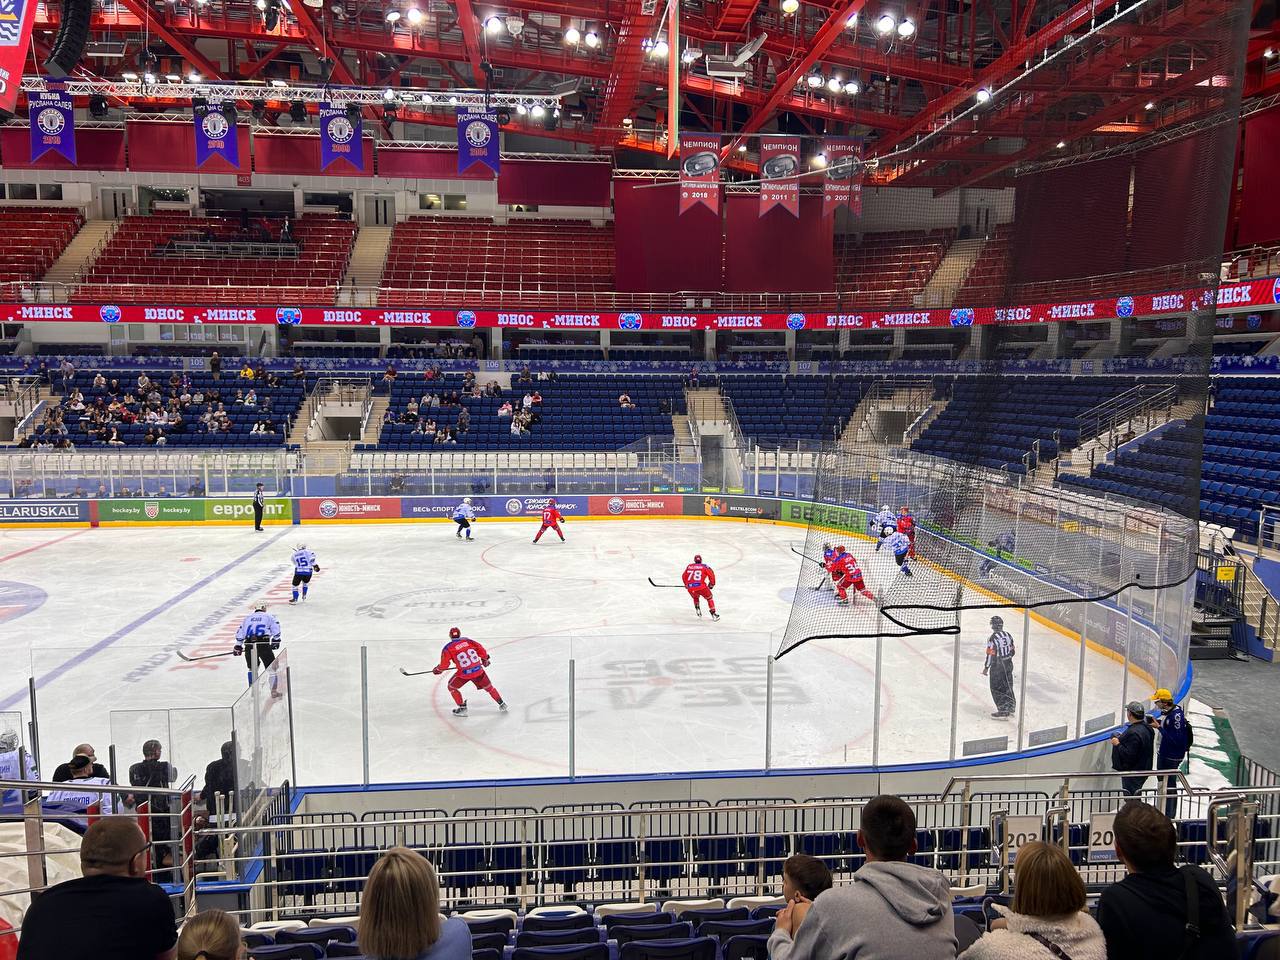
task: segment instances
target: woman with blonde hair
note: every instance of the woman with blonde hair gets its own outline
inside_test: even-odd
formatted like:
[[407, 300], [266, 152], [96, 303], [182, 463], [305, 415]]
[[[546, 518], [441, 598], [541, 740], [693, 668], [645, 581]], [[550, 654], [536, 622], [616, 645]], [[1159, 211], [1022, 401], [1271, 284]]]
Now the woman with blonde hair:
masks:
[[1015, 883], [1013, 900], [1009, 907], [995, 906], [1003, 918], [992, 921], [992, 930], [970, 946], [961, 956], [964, 960], [1088, 960], [1107, 960], [1106, 940], [1096, 921], [1086, 913], [1086, 890], [1083, 882], [1064, 851], [1058, 846], [1036, 841], [1019, 847], [1014, 867]]
[[470, 960], [472, 947], [470, 932], [464, 920], [456, 917], [441, 921], [439, 885], [434, 869], [422, 855], [403, 847], [393, 847], [373, 865], [366, 882], [360, 908], [359, 944], [368, 960]]
[[221, 910], [214, 909], [202, 912], [183, 924], [177, 943], [176, 952], [177, 960], [243, 960], [249, 956], [242, 942], [239, 924], [235, 918]]

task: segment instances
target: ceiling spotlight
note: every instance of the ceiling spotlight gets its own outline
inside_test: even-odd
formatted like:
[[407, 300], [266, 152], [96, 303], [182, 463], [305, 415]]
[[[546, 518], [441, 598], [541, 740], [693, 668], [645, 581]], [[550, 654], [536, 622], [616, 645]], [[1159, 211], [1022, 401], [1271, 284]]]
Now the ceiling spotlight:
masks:
[[455, 106], [459, 103], [457, 95], [450, 95], [448, 98], [448, 103]]
[[129, 82], [133, 82], [137, 81], [138, 77], [137, 73], [129, 72], [124, 72], [121, 76], [124, 81]]
[[839, 93], [843, 87], [843, 83], [841, 79], [838, 75], [833, 75], [827, 82], [828, 89], [833, 93]]
[[681, 61], [687, 65], [691, 65], [703, 56], [703, 52], [700, 48], [694, 47], [686, 47], [681, 56]]
[[188, 81], [193, 84], [198, 83], [202, 80], [201, 75], [195, 71], [191, 71], [188, 75]]
[[897, 22], [893, 15], [884, 12], [876, 21], [875, 26], [877, 32], [883, 35], [887, 35], [893, 32], [897, 27]]
[[747, 151], [747, 146], [744, 142], [737, 147], [737, 152], [744, 155]]
[[571, 26], [564, 32], [564, 39], [567, 44], [576, 45], [581, 41], [581, 32], [576, 28]]
[[490, 35], [496, 35], [502, 32], [504, 28], [503, 22], [499, 17], [490, 15], [482, 24], [486, 33]]
[[844, 91], [847, 95], [854, 96], [860, 93], [861, 89], [860, 85], [857, 80], [849, 80], [844, 87]]
[[432, 94], [428, 93], [424, 93], [421, 98], [423, 103], [429, 105], [434, 103], [434, 98]]
[[631, 117], [627, 117], [622, 119], [622, 125], [627, 128], [631, 128], [633, 125], [633, 121]]
[[270, 84], [274, 87], [278, 87], [283, 88], [288, 86], [287, 82], [283, 80], [279, 79], [272, 79]]
[[307, 118], [307, 112], [305, 104], [300, 100], [291, 101], [289, 113], [291, 120], [296, 123], [303, 123]]
[[1263, 54], [1264, 58], [1269, 59], [1275, 58], [1277, 54], [1275, 48], [1271, 47], [1264, 48]]
[[182, 77], [177, 74], [167, 74], [165, 77], [166, 81], [170, 83], [179, 83], [182, 81]]
[[976, 99], [979, 104], [987, 104], [992, 98], [992, 91], [988, 88], [984, 87], [978, 89], [975, 95]]
[[1145, 109], [1148, 111], [1155, 109], [1155, 105], [1154, 101], [1148, 101], [1145, 105]]
[[421, 23], [424, 18], [423, 12], [418, 7], [409, 7], [406, 12], [406, 16], [410, 24], [415, 26]]
[[383, 94], [384, 100], [390, 102], [396, 99], [395, 91], [392, 88], [388, 87], [384, 89]]
[[523, 103], [519, 103], [516, 108], [517, 114], [521, 116], [525, 116], [529, 113], [527, 106]]
[[518, 38], [522, 35], [525, 22], [521, 17], [513, 15], [508, 15], [504, 21], [506, 28], [513, 38]]
[[825, 82], [823, 76], [819, 73], [815, 72], [810, 74], [807, 78], [807, 83], [810, 88], [816, 89], [822, 86]]
[[787, 15], [794, 15], [798, 10], [800, 5], [798, 0], [782, 0], [781, 5], [782, 12]]
[[143, 76], [144, 82], [148, 84], [154, 84], [156, 81], [156, 77], [153, 73], [147, 72]]
[[599, 46], [600, 42], [600, 37], [595, 31], [589, 31], [583, 36], [583, 41], [587, 47], [593, 49]]
[[825, 153], [821, 152], [815, 155], [812, 162], [815, 166], [824, 167], [827, 165], [827, 159]]
[[858, 22], [858, 14], [855, 12], [848, 17], [845, 24], [846, 28], [855, 28]]
[[531, 115], [536, 119], [540, 119], [544, 117], [546, 113], [546, 111], [544, 107], [540, 105], [535, 105], [531, 111]]
[[914, 22], [909, 19], [904, 19], [897, 27], [897, 31], [899, 36], [904, 39], [910, 38], [915, 33], [916, 29]]
[[267, 6], [266, 0], [256, 0], [255, 4], [256, 8], [260, 11], [265, 11]]
[[385, 16], [386, 22], [393, 24], [397, 22], [401, 19], [401, 14], [398, 10], [392, 9], [387, 12]]
[[1058, 141], [1056, 145], [1057, 149], [1063, 149], [1067, 146], [1065, 141]]
[[652, 55], [659, 59], [667, 57], [669, 53], [669, 45], [665, 39], [660, 38], [653, 44], [652, 51]]

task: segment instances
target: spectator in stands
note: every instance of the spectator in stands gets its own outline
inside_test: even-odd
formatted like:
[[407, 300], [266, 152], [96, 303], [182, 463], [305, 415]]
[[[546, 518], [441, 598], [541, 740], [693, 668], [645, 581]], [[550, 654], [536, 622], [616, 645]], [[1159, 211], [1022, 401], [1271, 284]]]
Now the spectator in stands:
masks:
[[[1146, 722], [1144, 706], [1134, 700], [1127, 705], [1128, 726], [1121, 734], [1111, 737], [1113, 769], [1118, 772], [1147, 771], [1153, 769], [1154, 749], [1154, 729]], [[1147, 777], [1121, 777], [1124, 795], [1136, 798]]]
[[[1159, 770], [1179, 770], [1193, 742], [1193, 732], [1182, 708], [1174, 701], [1172, 693], [1166, 688], [1155, 690], [1152, 699], [1160, 715], [1151, 719], [1152, 726], [1160, 732], [1159, 746], [1155, 768]], [[1165, 793], [1165, 815], [1172, 819], [1177, 817], [1177, 776], [1162, 777]]]
[[104, 390], [107, 385], [106, 379], [100, 370], [96, 373], [92, 383], [93, 389], [96, 391]]
[[619, 408], [626, 410], [634, 409], [635, 405], [628, 394], [624, 392], [618, 396]]
[[697, 389], [698, 387], [699, 368], [696, 365], [692, 367], [688, 377], [688, 385], [690, 388]]
[[94, 499], [104, 499], [109, 498], [110, 494], [107, 488], [104, 484], [100, 484], [94, 495]]
[[[1098, 902], [1097, 918], [1106, 940], [1108, 960], [1167, 960], [1181, 957], [1190, 960], [1233, 960], [1237, 956], [1234, 932], [1222, 898], [1211, 876], [1196, 865], [1175, 866], [1177, 834], [1172, 821], [1153, 806], [1137, 801], [1128, 801], [1115, 818], [1115, 848], [1129, 875], [1104, 890]], [[1193, 939], [1189, 930], [1193, 894], [1199, 937]]]
[[406, 407], [404, 418], [404, 422], [409, 423], [417, 423], [419, 415], [419, 403], [415, 400], [411, 398]]
[[804, 854], [795, 854], [783, 862], [783, 895], [788, 903], [792, 902], [799, 896], [811, 901], [824, 891], [832, 887], [833, 881], [830, 869], [818, 858]]
[[405, 477], [401, 474], [392, 475], [389, 485], [389, 492], [393, 495], [402, 495], [405, 491]]
[[433, 868], [423, 855], [403, 847], [392, 847], [374, 864], [366, 881], [360, 907], [359, 944], [365, 955], [372, 960], [470, 960], [472, 948], [470, 931], [465, 921], [458, 916], [441, 921], [439, 885]]
[[519, 375], [518, 382], [522, 384], [531, 383], [533, 378], [529, 367], [526, 364], [522, 369]]
[[460, 433], [465, 433], [469, 431], [470, 427], [471, 416], [469, 410], [464, 407], [459, 414], [457, 428]]
[[531, 411], [533, 404], [532, 394], [529, 391], [524, 393], [521, 404], [521, 409], [525, 411]]
[[250, 380], [254, 379], [255, 373], [253, 368], [248, 358], [246, 358], [243, 362], [242, 366], [239, 372], [239, 377], [242, 379]]
[[991, 931], [962, 953], [964, 960], [1052, 960], [1065, 956], [1075, 960], [1106, 960], [1107, 947], [1097, 922], [1086, 912], [1086, 890], [1082, 879], [1059, 846], [1034, 841], [1018, 848], [1015, 869], [1016, 881], [1013, 899], [1009, 907], [997, 905], [993, 907], [1002, 917], [991, 922]]
[[151, 388], [151, 382], [146, 372], [142, 370], [139, 374], [136, 382], [138, 395], [145, 396]]
[[513, 410], [510, 402], [505, 401], [500, 406], [497, 412], [497, 416], [501, 418], [504, 417], [509, 417], [513, 416]]
[[398, 376], [397, 368], [393, 364], [389, 363], [384, 374], [383, 379], [384, 383], [393, 384]]
[[144, 437], [144, 444], [153, 445], [157, 444], [157, 436], [154, 427], [149, 427]]
[[221, 910], [214, 909], [203, 911], [183, 924], [177, 943], [177, 960], [242, 960], [248, 956], [247, 949], [242, 944], [239, 923], [234, 917]]
[[292, 375], [295, 380], [300, 380], [305, 379], [306, 373], [304, 366], [302, 364], [300, 359], [296, 359], [292, 374]]
[[173, 960], [177, 938], [173, 907], [165, 893], [146, 879], [144, 855], [149, 847], [135, 821], [125, 817], [105, 817], [90, 825], [83, 837], [79, 853], [83, 876], [54, 886], [35, 899], [23, 918], [18, 960], [44, 960], [55, 956], [61, 960]]
[[204, 785], [200, 793], [200, 799], [211, 814], [217, 810], [216, 795], [225, 796], [224, 809], [230, 810], [234, 808], [236, 784], [235, 749], [234, 742], [229, 740], [223, 743], [220, 749], [220, 758], [207, 765], [204, 780]]
[[222, 361], [219, 353], [215, 350], [211, 355], [209, 361], [209, 369], [215, 381], [220, 380], [222, 365]]
[[476, 383], [476, 375], [474, 371], [469, 370], [464, 373], [463, 381], [465, 389], [470, 390]]
[[855, 873], [851, 885], [828, 889], [811, 901], [800, 894], [778, 914], [776, 927], [768, 942], [770, 960], [835, 960], [908, 955], [917, 960], [952, 960], [957, 950], [949, 882], [940, 872], [906, 861], [917, 850], [916, 819], [910, 807], [897, 796], [881, 795], [868, 802], [862, 811], [858, 840], [867, 863]]
[[242, 402], [244, 407], [252, 408], [256, 408], [258, 403], [258, 398], [255, 390], [251, 389], [245, 394]]
[[94, 747], [87, 743], [80, 743], [74, 749], [71, 761], [60, 764], [53, 773], [52, 782], [65, 782], [71, 779], [72, 775], [71, 762], [80, 757], [87, 757], [91, 762], [94, 776], [109, 778], [109, 771], [103, 765], [96, 763], [96, 757]]

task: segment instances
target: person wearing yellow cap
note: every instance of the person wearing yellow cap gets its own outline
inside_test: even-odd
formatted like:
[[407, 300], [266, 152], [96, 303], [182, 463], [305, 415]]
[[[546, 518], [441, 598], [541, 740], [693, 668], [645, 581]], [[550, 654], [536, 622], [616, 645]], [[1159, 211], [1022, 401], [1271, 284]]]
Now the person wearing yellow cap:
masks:
[[[1193, 730], [1182, 708], [1174, 700], [1173, 695], [1168, 689], [1162, 688], [1153, 692], [1152, 701], [1156, 710], [1151, 716], [1151, 722], [1160, 732], [1156, 769], [1163, 770], [1179, 770], [1193, 742]], [[1165, 790], [1165, 814], [1171, 819], [1176, 819], [1178, 806], [1175, 776], [1159, 777]]]

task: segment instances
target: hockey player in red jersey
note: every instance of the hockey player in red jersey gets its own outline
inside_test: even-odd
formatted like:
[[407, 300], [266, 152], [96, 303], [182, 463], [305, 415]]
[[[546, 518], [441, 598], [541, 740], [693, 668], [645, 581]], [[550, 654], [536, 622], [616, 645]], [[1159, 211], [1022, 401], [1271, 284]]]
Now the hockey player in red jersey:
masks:
[[914, 543], [915, 541], [915, 521], [908, 506], [904, 505], [900, 509], [897, 521], [897, 531], [904, 534], [908, 537], [910, 543], [909, 552], [909, 557], [913, 560], [916, 556]]
[[497, 689], [493, 687], [485, 669], [490, 663], [490, 658], [483, 646], [470, 638], [463, 637], [458, 627], [452, 627], [449, 632], [449, 641], [443, 648], [439, 664], [431, 671], [438, 676], [452, 665], [457, 671], [448, 683], [448, 689], [456, 705], [452, 712], [456, 717], [467, 717], [467, 704], [461, 693], [461, 688], [469, 682], [489, 694], [503, 713], [509, 709]]
[[841, 545], [836, 547], [831, 567], [836, 590], [837, 604], [848, 605], [849, 601], [847, 590], [851, 585], [866, 598], [874, 600], [873, 596], [867, 589], [859, 566], [855, 557]]
[[702, 561], [701, 555], [695, 555], [692, 563], [687, 566], [682, 576], [682, 581], [692, 600], [698, 616], [702, 616], [700, 599], [706, 598], [711, 620], [719, 620], [712, 593], [716, 581], [714, 571]]
[[559, 525], [564, 519], [556, 507], [556, 499], [550, 498], [542, 512], [542, 520], [540, 529], [533, 539], [533, 543], [538, 543], [544, 532], [548, 529], [553, 529], [559, 537], [560, 541], [564, 543], [565, 539]]

